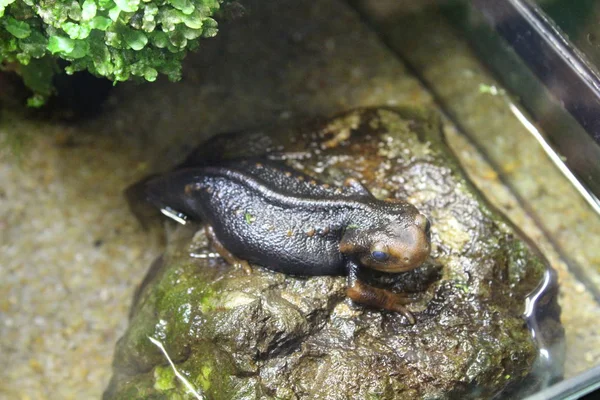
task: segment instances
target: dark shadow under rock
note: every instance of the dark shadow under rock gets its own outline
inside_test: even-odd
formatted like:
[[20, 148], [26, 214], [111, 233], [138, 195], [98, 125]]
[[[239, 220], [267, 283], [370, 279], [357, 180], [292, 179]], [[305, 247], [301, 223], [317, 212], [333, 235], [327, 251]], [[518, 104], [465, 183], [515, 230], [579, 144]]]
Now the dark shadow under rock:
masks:
[[[411, 326], [402, 315], [360, 307], [345, 298], [345, 277], [296, 277], [274, 272], [255, 266], [251, 275], [229, 265], [212, 251], [201, 226], [185, 226], [174, 231], [163, 259], [156, 263], [136, 298], [128, 331], [117, 344], [113, 378], [104, 399], [161, 398], [194, 398], [166, 359], [167, 353], [176, 369], [198, 392], [211, 399], [251, 399], [258, 398], [305, 399], [488, 398], [521, 383], [531, 373], [539, 353], [523, 314], [526, 296], [538, 287], [547, 270], [545, 263], [481, 197], [466, 179], [442, 139], [438, 117], [420, 109], [366, 109], [303, 125], [287, 124], [258, 131], [220, 136], [193, 152], [184, 165], [208, 163], [215, 158], [264, 155], [285, 160], [293, 167], [338, 186], [347, 177], [359, 178], [377, 197], [406, 199], [432, 221], [432, 255], [423, 267], [408, 273], [391, 275], [364, 273], [380, 286], [414, 293], [417, 299], [410, 307], [418, 322]], [[553, 305], [547, 317], [555, 332], [550, 341], [560, 339], [562, 332], [558, 320], [555, 296], [544, 299]]]

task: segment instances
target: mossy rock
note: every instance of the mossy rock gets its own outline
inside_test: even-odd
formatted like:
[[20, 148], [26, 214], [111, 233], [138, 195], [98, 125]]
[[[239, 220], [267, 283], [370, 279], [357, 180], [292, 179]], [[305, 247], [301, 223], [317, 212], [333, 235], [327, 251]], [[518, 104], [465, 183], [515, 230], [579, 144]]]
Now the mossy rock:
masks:
[[[315, 399], [488, 398], [500, 393], [538, 385], [544, 372], [534, 371], [539, 350], [529, 330], [553, 331], [547, 341], [558, 341], [562, 335], [551, 272], [543, 260], [497, 212], [493, 210], [471, 185], [443, 141], [438, 117], [425, 109], [360, 109], [329, 119], [300, 124], [296, 122], [232, 135], [221, 135], [191, 154], [183, 166], [208, 163], [217, 158], [264, 155], [284, 159], [292, 166], [331, 184], [339, 184], [350, 175], [362, 181], [377, 197], [406, 199], [432, 221], [432, 258], [419, 269], [403, 274], [373, 274], [367, 278], [381, 286], [414, 293], [418, 298], [410, 307], [418, 322], [411, 326], [401, 315], [357, 306], [345, 297], [345, 277], [292, 277], [255, 266], [251, 274], [228, 264], [212, 250], [201, 225], [179, 227], [172, 233], [166, 253], [154, 264], [136, 296], [129, 328], [116, 347], [113, 378], [104, 399], [194, 399], [190, 387], [206, 399]], [[525, 318], [523, 312], [527, 296], [545, 279], [549, 280], [548, 290], [538, 293], [537, 302], [545, 304], [543, 319]]]

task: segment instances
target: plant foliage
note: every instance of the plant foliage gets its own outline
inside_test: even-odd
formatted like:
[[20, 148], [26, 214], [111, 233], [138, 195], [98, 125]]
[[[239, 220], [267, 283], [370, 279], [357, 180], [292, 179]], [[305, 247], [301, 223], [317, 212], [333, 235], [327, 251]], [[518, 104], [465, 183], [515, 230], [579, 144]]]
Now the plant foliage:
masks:
[[59, 70], [57, 60], [62, 59], [66, 61], [65, 71], [70, 74], [76, 71], [87, 70], [97, 76], [105, 77], [115, 82], [128, 80], [134, 77], [140, 77], [148, 81], [155, 81], [159, 73], [174, 81], [181, 78], [181, 63], [187, 51], [198, 48], [199, 38], [215, 36], [217, 32], [217, 23], [212, 17], [224, 0], [0, 0], [0, 63], [17, 71], [35, 94], [30, 100], [30, 105], [41, 105], [52, 92], [52, 76]]

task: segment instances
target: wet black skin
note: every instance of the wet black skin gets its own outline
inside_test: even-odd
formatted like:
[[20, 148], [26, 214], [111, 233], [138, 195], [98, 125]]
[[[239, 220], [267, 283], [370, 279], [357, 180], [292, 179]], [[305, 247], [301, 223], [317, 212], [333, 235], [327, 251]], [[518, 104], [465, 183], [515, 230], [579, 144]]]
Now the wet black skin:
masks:
[[355, 301], [405, 313], [413, 323], [412, 316], [400, 305], [406, 303], [403, 296], [370, 287], [358, 281], [357, 274], [359, 268], [364, 267], [386, 272], [401, 272], [411, 270], [421, 265], [430, 254], [429, 222], [415, 207], [405, 202], [377, 200], [366, 188], [356, 181], [348, 180], [344, 187], [329, 186], [280, 163], [264, 160], [236, 160], [214, 166], [185, 169], [172, 172], [151, 180], [146, 185], [146, 194], [149, 202], [162, 209], [167, 208], [183, 214], [190, 219], [204, 222], [211, 226], [219, 243], [235, 257], [283, 273], [301, 275], [349, 275], [348, 295]]

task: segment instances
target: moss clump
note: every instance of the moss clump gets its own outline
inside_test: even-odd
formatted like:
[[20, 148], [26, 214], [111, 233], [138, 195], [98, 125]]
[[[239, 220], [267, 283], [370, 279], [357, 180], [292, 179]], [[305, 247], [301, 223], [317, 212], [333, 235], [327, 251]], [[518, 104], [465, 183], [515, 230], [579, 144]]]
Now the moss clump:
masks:
[[115, 82], [128, 80], [135, 76], [150, 81], [156, 80], [159, 73], [174, 81], [181, 78], [181, 63], [186, 53], [198, 47], [200, 38], [216, 36], [218, 24], [212, 17], [225, 0], [43, 0], [0, 0], [0, 64], [21, 74], [26, 85], [33, 90], [34, 96], [28, 101], [31, 106], [39, 106], [53, 92], [52, 77], [59, 70], [58, 59], [66, 60], [67, 64], [65, 71], [69, 74], [79, 71], [86, 70], [97, 76], [105, 77]]

